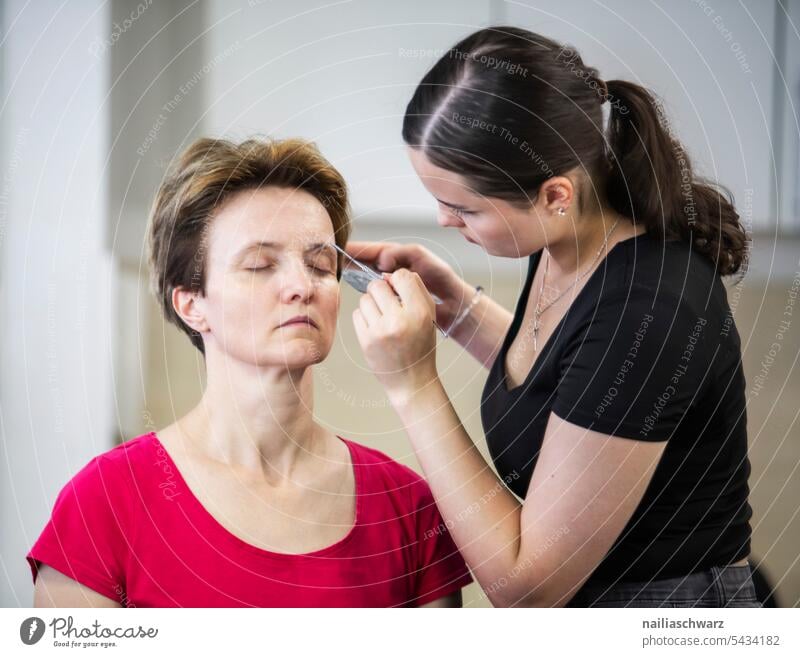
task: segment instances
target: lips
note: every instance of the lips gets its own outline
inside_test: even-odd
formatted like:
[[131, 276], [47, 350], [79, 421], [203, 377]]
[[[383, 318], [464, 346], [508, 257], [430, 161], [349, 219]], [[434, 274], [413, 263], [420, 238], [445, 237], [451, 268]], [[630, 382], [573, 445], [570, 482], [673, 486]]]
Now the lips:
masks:
[[304, 315], [300, 315], [291, 318], [285, 322], [280, 325], [280, 327], [290, 326], [295, 325], [305, 325], [310, 326], [314, 328], [318, 328], [317, 324], [309, 317]]

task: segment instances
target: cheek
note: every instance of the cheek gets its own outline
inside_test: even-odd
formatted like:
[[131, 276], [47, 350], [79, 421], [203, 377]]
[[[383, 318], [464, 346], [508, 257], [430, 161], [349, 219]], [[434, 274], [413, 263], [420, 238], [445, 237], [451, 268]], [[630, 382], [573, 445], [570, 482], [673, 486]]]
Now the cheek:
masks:
[[524, 239], [525, 236], [530, 233], [531, 227], [530, 217], [516, 215], [512, 213], [502, 215], [498, 215], [496, 223], [498, 235], [513, 236], [517, 239]]
[[246, 322], [251, 319], [263, 317], [274, 305], [269, 302], [268, 290], [259, 281], [258, 277], [243, 276], [229, 278], [221, 285], [217, 285], [209, 296], [209, 312], [219, 321], [228, 322], [233, 321]]
[[320, 311], [328, 319], [335, 323], [337, 318], [340, 304], [340, 287], [338, 281], [334, 278], [331, 280], [323, 282], [318, 289], [318, 300]]
[[507, 237], [514, 232], [507, 218], [501, 215], [489, 215], [481, 218], [473, 222], [469, 227], [473, 232], [489, 241]]

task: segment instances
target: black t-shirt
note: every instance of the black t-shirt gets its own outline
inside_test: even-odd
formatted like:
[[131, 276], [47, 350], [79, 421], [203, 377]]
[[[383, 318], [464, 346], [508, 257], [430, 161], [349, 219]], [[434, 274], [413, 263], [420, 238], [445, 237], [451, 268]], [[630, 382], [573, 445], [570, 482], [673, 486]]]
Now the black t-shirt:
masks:
[[541, 345], [536, 362], [523, 383], [508, 392], [505, 379], [505, 356], [522, 323], [531, 284], [542, 252], [530, 255], [527, 279], [515, 311], [514, 320], [491, 370], [482, 395], [482, 420], [489, 450], [498, 472], [517, 496], [525, 497], [551, 412], [571, 423], [609, 435], [644, 441], [668, 441], [642, 502], [588, 582], [635, 582], [682, 576], [712, 567], [733, 563], [749, 555], [752, 511], [748, 502], [750, 465], [747, 454], [745, 387], [739, 335], [733, 322], [725, 288], [709, 260], [682, 243], [663, 241], [645, 234], [617, 243], [590, 277], [547, 342]]

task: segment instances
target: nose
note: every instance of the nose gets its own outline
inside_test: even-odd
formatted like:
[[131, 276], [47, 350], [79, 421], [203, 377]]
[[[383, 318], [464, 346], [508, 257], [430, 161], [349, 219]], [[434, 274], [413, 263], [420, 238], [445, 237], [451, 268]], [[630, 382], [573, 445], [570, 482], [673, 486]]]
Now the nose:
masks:
[[450, 212], [446, 210], [439, 210], [437, 217], [438, 224], [442, 227], [462, 227], [466, 224]]
[[297, 302], [306, 303], [313, 297], [314, 289], [314, 283], [305, 263], [292, 261], [286, 264], [286, 268], [282, 277], [280, 290], [282, 302], [287, 303]]

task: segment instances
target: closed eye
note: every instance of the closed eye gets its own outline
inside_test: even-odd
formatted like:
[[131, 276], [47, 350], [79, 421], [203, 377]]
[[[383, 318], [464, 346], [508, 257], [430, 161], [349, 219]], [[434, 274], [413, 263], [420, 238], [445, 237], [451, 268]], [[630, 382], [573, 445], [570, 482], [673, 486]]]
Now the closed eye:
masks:
[[455, 216], [459, 218], [472, 215], [477, 213], [474, 211], [470, 211], [460, 207], [452, 206], [439, 200], [439, 203], [443, 206]]
[[335, 259], [326, 255], [321, 255], [319, 256], [307, 261], [307, 266], [316, 273], [322, 275], [335, 274], [336, 265], [335, 264]]

